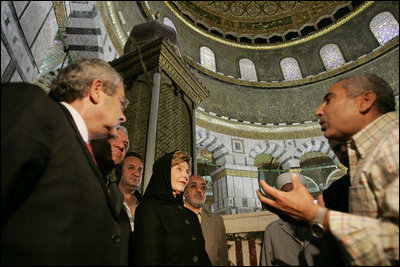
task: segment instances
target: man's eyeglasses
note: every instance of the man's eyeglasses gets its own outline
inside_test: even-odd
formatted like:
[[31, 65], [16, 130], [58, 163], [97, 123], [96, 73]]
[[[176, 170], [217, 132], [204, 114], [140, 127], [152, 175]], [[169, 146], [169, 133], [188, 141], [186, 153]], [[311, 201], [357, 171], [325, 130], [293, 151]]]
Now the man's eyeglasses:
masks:
[[124, 97], [124, 98], [119, 97], [120, 102], [121, 104], [121, 108], [123, 112], [127, 107], [129, 105], [129, 101], [128, 99]]

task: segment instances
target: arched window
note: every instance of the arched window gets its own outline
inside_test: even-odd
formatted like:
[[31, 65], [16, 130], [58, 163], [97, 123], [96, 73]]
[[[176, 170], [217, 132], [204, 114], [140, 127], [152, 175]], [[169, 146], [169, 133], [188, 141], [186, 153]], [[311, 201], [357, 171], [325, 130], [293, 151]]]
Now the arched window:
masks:
[[324, 64], [327, 71], [329, 71], [337, 68], [345, 64], [345, 61], [339, 48], [336, 44], [328, 44], [321, 48], [320, 53], [321, 58]]
[[214, 52], [210, 49], [207, 47], [204, 46], [200, 47], [200, 55], [201, 65], [208, 69], [213, 71], [216, 72], [216, 68], [215, 57]]
[[296, 59], [289, 57], [282, 59], [280, 63], [281, 68], [284, 78], [284, 80], [293, 80], [302, 79], [302, 74], [297, 61]]
[[242, 80], [254, 81], [257, 81], [257, 77], [254, 63], [250, 60], [246, 58], [243, 58], [239, 60], [239, 66]]
[[370, 28], [376, 38], [382, 47], [382, 45], [383, 45], [394, 38], [399, 35], [399, 24], [390, 12], [382, 12], [373, 18], [370, 24]]
[[175, 26], [171, 20], [167, 17], [164, 17], [163, 22], [165, 24], [171, 27], [176, 31], [174, 32], [177, 32]]

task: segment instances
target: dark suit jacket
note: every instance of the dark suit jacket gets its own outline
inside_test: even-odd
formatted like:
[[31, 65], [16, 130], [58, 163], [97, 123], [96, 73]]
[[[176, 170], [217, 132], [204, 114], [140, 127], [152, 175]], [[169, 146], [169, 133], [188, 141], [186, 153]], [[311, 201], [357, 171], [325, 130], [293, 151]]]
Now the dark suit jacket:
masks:
[[127, 263], [127, 258], [121, 254], [121, 228], [119, 220], [123, 198], [122, 194], [113, 196], [105, 179], [95, 165], [68, 111], [61, 105], [50, 99], [39, 87], [28, 84], [1, 84], [1, 265], [119, 265]]
[[228, 251], [226, 237], [226, 231], [223, 219], [220, 215], [213, 214], [203, 208], [201, 214], [201, 225], [202, 231], [205, 241], [206, 251], [211, 261], [213, 266], [228, 266]]

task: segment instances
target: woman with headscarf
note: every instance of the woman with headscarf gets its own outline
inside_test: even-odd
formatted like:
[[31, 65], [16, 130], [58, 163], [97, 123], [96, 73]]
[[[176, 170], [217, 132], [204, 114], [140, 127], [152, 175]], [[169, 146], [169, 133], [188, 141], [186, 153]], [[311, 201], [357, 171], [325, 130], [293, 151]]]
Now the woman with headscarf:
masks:
[[183, 193], [187, 184], [190, 174], [190, 168], [191, 158], [186, 152], [178, 150], [167, 154], [156, 161], [153, 166], [153, 173], [141, 203], [137, 206], [135, 217], [135, 230], [133, 233], [133, 245], [131, 262], [135, 265], [194, 266], [210, 266], [211, 263], [205, 250], [205, 244], [200, 224], [196, 214], [183, 206]]

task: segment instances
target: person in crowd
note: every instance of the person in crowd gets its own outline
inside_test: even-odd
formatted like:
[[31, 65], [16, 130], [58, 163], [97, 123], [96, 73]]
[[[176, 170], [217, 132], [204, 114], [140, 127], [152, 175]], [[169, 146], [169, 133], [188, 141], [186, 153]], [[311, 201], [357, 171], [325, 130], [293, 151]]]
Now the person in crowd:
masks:
[[106, 184], [110, 193], [108, 197], [113, 198], [113, 202], [117, 204], [115, 208], [119, 210], [119, 221], [121, 226], [120, 243], [121, 256], [122, 262], [125, 262], [129, 255], [131, 235], [131, 224], [129, 214], [126, 210], [124, 205], [122, 205], [124, 201], [124, 196], [118, 186], [116, 174], [115, 174], [122, 163], [129, 147], [128, 130], [120, 124], [117, 129], [116, 134], [107, 138], [93, 140], [90, 142], [98, 168], [103, 174], [106, 180]]
[[25, 83], [16, 83], [2, 84], [1, 91], [1, 265], [124, 265], [128, 260], [121, 257], [120, 244], [121, 227], [118, 218], [119, 209], [113, 208], [123, 203], [114, 203], [112, 198], [108, 198], [107, 186], [104, 177], [97, 167], [89, 145], [90, 140], [115, 135], [117, 126], [126, 120], [123, 110], [127, 105], [122, 78], [109, 64], [99, 59], [81, 59], [60, 70], [52, 85], [48, 96], [40, 87]]
[[205, 241], [205, 248], [213, 266], [227, 266], [231, 264], [228, 261], [228, 251], [226, 237], [226, 231], [223, 219], [220, 215], [213, 214], [203, 207], [206, 199], [206, 181], [201, 175], [192, 175], [189, 179], [189, 181], [184, 193], [184, 206], [194, 212], [197, 216], [200, 222], [202, 231]]
[[135, 227], [133, 234], [133, 265], [143, 266], [147, 265], [180, 266], [210, 266], [211, 264], [205, 249], [205, 244], [200, 224], [196, 215], [190, 210], [184, 207], [183, 202], [183, 193], [188, 182], [191, 168], [191, 157], [184, 151], [179, 150], [166, 154], [154, 162], [152, 176], [150, 181], [141, 201], [136, 210], [134, 223]]
[[117, 178], [114, 172], [116, 169], [122, 162], [129, 148], [129, 144], [128, 133], [127, 129], [122, 125], [120, 125], [117, 130], [115, 135], [107, 138], [99, 139], [92, 140], [90, 143], [94, 154], [95, 159], [101, 172], [105, 175], [109, 176], [111, 182], [116, 182]]
[[[294, 222], [289, 222], [280, 218], [267, 225], [265, 230], [261, 253], [260, 262], [260, 266], [279, 266], [283, 265], [288, 266], [338, 266], [342, 265], [340, 252], [337, 247], [332, 246], [329, 235], [323, 238], [317, 238], [312, 235], [310, 228], [306, 225]], [[276, 183], [277, 189], [286, 192], [292, 191], [293, 187], [291, 180], [291, 172], [281, 173], [277, 178]], [[306, 179], [302, 174], [298, 174], [298, 179], [304, 187], [307, 183]]]
[[347, 168], [346, 174], [333, 182], [318, 196], [318, 204], [324, 207], [337, 211], [348, 212], [349, 200], [349, 195], [350, 177], [348, 171], [349, 164], [348, 159], [346, 143], [333, 140], [329, 140], [329, 144], [343, 166]]
[[120, 177], [118, 186], [120, 190], [124, 196], [124, 208], [128, 216], [130, 221], [131, 231], [134, 231], [134, 220], [135, 212], [136, 208], [140, 201], [142, 197], [141, 193], [139, 191], [139, 187], [141, 183], [143, 175], [143, 161], [140, 155], [134, 152], [128, 152], [125, 157], [120, 168], [118, 176]]
[[282, 192], [270, 186], [265, 181], [260, 181], [261, 188], [272, 198], [264, 196], [259, 190], [257, 193], [260, 200], [272, 210], [282, 216], [287, 216], [307, 222], [312, 227], [312, 231], [316, 236], [321, 236], [328, 232], [332, 234], [340, 245], [347, 264], [354, 265], [399, 265], [399, 259], [399, 114], [395, 110], [395, 103], [393, 91], [385, 80], [373, 74], [358, 74], [338, 81], [329, 88], [320, 107], [315, 112], [326, 138], [341, 141], [346, 141], [350, 165], [349, 214], [324, 208], [314, 203], [311, 195], [301, 183], [296, 175], [292, 176], [293, 188], [292, 192]]

